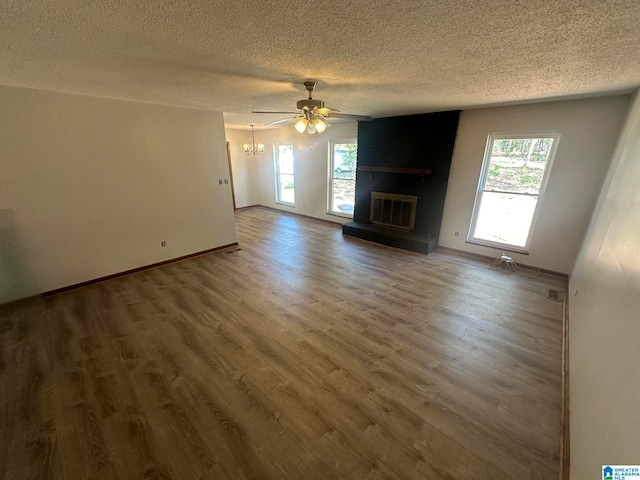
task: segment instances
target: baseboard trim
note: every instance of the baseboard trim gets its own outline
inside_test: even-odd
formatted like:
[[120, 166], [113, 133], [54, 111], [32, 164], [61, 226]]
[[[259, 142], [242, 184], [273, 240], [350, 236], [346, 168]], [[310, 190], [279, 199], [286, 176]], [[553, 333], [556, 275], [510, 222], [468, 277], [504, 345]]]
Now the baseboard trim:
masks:
[[90, 280], [49, 291], [45, 292], [40, 295], [43, 297], [47, 297], [67, 292], [73, 290], [89, 286], [122, 277], [174, 263], [180, 262], [186, 260], [205, 255], [218, 251], [238, 246], [238, 242], [233, 243], [197, 252], [179, 257], [148, 265], [139, 267], [129, 270]]
[[[436, 251], [440, 250], [447, 251], [458, 254], [485, 260], [495, 260], [496, 257], [486, 255], [453, 248], [439, 245], [436, 250]], [[523, 264], [518, 262], [518, 266], [526, 269], [531, 270], [542, 273], [562, 277], [568, 280], [568, 274], [551, 270], [529, 265], [527, 264]]]
[[[293, 211], [285, 210], [269, 206], [261, 205], [256, 205], [248, 207], [242, 207], [247, 209], [256, 208], [261, 208], [288, 215], [294, 216], [303, 217], [307, 219], [321, 222], [335, 226], [341, 227], [343, 225], [341, 223], [332, 221], [330, 220], [312, 216], [305, 214]], [[345, 217], [335, 216], [333, 217], [338, 218], [345, 219], [345, 223], [351, 221], [351, 219]]]
[[561, 425], [562, 433], [560, 451], [560, 480], [569, 480], [570, 476], [570, 387], [569, 364], [569, 316], [568, 295], [565, 296], [563, 315], [563, 332], [562, 355], [562, 400]]

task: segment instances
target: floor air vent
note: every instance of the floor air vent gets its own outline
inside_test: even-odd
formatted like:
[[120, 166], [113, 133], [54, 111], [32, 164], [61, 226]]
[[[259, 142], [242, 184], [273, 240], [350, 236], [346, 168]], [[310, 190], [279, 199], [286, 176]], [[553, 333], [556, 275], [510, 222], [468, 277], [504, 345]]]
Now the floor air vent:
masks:
[[564, 300], [564, 292], [559, 291], [555, 290], [549, 289], [547, 298], [558, 302], [563, 302]]

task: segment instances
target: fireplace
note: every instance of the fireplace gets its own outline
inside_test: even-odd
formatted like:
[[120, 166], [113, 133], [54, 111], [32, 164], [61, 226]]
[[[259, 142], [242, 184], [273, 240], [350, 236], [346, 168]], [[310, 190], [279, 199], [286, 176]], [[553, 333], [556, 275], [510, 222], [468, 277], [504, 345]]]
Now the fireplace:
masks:
[[415, 225], [416, 209], [418, 198], [417, 196], [379, 192], [371, 191], [370, 216], [370, 222], [377, 225], [408, 231], [412, 231]]
[[343, 224], [342, 229], [345, 235], [404, 249], [429, 254], [438, 245], [449, 172], [456, 136], [459, 111], [449, 111], [396, 117], [380, 118], [358, 123], [358, 143], [354, 214], [353, 221]]

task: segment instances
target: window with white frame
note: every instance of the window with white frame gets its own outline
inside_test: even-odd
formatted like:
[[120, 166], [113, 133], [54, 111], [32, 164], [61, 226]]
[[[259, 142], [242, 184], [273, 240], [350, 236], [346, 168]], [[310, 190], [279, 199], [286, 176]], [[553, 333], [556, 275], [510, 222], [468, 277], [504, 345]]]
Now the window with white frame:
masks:
[[294, 206], [295, 202], [294, 185], [294, 165], [293, 144], [276, 144], [275, 164], [276, 202], [282, 204]]
[[559, 138], [559, 134], [491, 134], [488, 140], [469, 233], [467, 241], [493, 246], [504, 247], [511, 250], [527, 252], [534, 226], [540, 201], [542, 197]]
[[353, 216], [355, 200], [355, 180], [357, 161], [357, 143], [355, 139], [339, 140], [330, 142], [329, 163], [329, 182], [328, 209], [329, 213], [350, 217]]

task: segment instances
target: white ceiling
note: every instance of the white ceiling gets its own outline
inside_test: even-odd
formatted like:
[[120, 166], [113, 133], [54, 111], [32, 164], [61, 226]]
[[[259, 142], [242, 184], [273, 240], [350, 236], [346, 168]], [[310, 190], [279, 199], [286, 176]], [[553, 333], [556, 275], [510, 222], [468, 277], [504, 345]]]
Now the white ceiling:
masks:
[[320, 82], [314, 98], [323, 99], [327, 105], [345, 112], [377, 117], [430, 111], [631, 91], [640, 85], [640, 0], [439, 0], [429, 1], [351, 0], [265, 0], [261, 1], [221, 0], [0, 0], [0, 84], [224, 111], [228, 126], [272, 121], [284, 116], [251, 116], [250, 110], [291, 110], [306, 94], [301, 82], [310, 79]]

